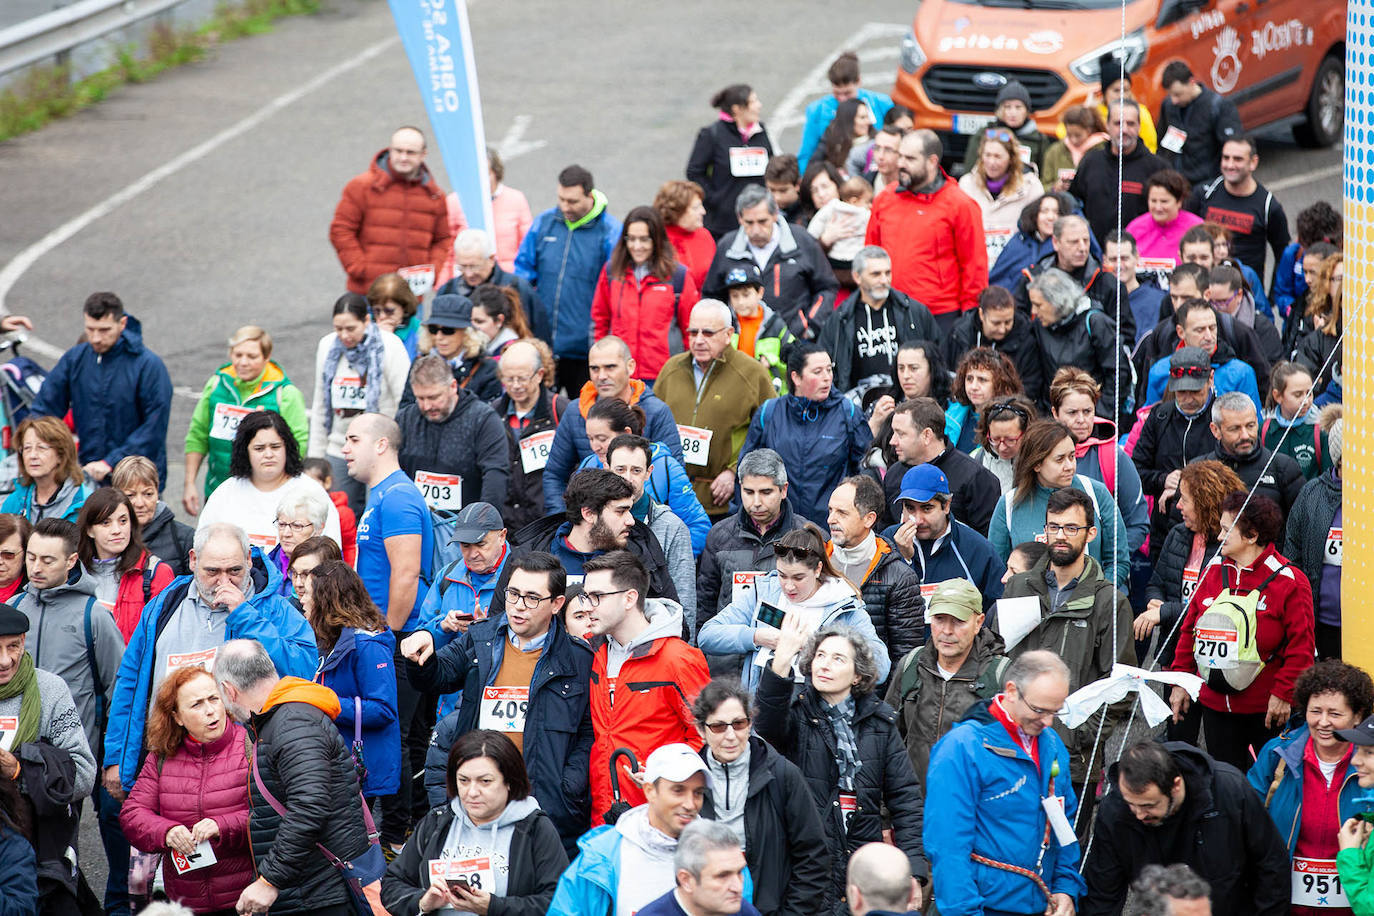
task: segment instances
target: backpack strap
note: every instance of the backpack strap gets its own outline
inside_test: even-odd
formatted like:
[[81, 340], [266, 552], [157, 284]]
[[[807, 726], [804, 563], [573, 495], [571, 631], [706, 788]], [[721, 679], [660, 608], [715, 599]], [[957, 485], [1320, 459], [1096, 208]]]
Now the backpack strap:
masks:
[[1314, 467], [1317, 474], [1320, 474], [1323, 459], [1321, 441], [1322, 430], [1319, 424], [1313, 423], [1314, 448], [1315, 452]]
[[686, 269], [684, 265], [678, 264], [675, 268], [672, 275], [671, 282], [674, 293], [674, 309], [675, 313], [680, 301], [681, 295], [684, 287], [686, 275]]
[[1263, 581], [1257, 589], [1261, 592], [1269, 586], [1275, 578], [1276, 578], [1287, 569], [1292, 564], [1284, 563]]
[[991, 667], [984, 675], [985, 698], [991, 698], [1001, 691], [1004, 681], [1005, 673], [1012, 661], [1009, 656], [1004, 655], [996, 657]]
[[439, 583], [439, 596], [441, 600], [452, 583], [447, 574], [462, 560], [455, 560], [449, 564], [440, 572], [437, 580]]
[[107, 720], [106, 697], [105, 691], [94, 649], [93, 638], [93, 608], [97, 600], [94, 595], [89, 598], [84, 610], [84, 631], [86, 658], [92, 677], [97, 697], [99, 701], [98, 710], [98, 729], [103, 732]]
[[899, 682], [901, 686], [901, 700], [903, 704], [909, 699], [913, 699], [919, 694], [920, 684], [919, 672], [914, 658], [919, 650], [913, 650], [902, 660], [899, 675]]
[[142, 573], [142, 587], [143, 603], [145, 607], [151, 601], [153, 580], [155, 575], [156, 570], [160, 561], [156, 557], [150, 556], [149, 561]]

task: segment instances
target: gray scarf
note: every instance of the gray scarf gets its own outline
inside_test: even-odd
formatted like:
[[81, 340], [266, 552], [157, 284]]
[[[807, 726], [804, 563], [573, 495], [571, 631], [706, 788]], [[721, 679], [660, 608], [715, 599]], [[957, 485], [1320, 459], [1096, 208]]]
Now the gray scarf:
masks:
[[840, 774], [839, 787], [845, 792], [854, 792], [855, 778], [861, 766], [857, 745], [852, 726], [857, 705], [852, 694], [835, 707], [822, 700], [821, 705], [829, 721], [836, 740], [836, 751], [835, 760]]
[[353, 348], [345, 348], [336, 334], [325, 359], [323, 376], [320, 382], [324, 389], [324, 422], [326, 431], [331, 431], [334, 419], [332, 401], [332, 388], [340, 359], [346, 359], [360, 375], [365, 386], [366, 412], [377, 412], [383, 376], [384, 344], [379, 327], [374, 322], [369, 322], [363, 339]]

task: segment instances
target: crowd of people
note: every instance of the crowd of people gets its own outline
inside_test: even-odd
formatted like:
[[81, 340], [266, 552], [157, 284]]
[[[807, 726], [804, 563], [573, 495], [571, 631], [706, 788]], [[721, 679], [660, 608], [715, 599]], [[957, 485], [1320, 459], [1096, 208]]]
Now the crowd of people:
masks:
[[[1070, 109], [1058, 138], [1038, 133], [1025, 87], [1009, 81], [955, 182], [938, 137], [860, 81], [857, 55], [843, 53], [828, 72], [833, 92], [810, 106], [799, 156], [778, 152], [750, 85], [722, 88], [680, 178], [618, 218], [588, 169], [572, 164], [556, 175], [556, 205], [534, 216], [492, 153], [493, 231], [473, 229], [427, 170], [424, 133], [404, 126], [344, 190], [328, 232], [347, 278], [310, 367], [278, 365], [267, 328], [240, 326], [201, 391], [185, 438], [185, 483], [176, 509], [164, 503], [172, 380], [117, 294], [97, 291], [83, 303], [84, 339], [60, 358], [12, 436], [19, 474], [0, 514], [0, 895], [0, 914], [132, 913], [163, 896], [198, 914], [696, 916], [900, 913], [934, 906], [941, 914], [1374, 913], [1374, 682], [1342, 657], [1341, 222], [1324, 202], [1298, 215], [1296, 241], [1231, 107], [1176, 63], [1163, 73], [1170, 102], [1150, 120], [1118, 58], [1103, 62], [1103, 106]], [[97, 816], [109, 879], [92, 890], [77, 832], [83, 807]]]

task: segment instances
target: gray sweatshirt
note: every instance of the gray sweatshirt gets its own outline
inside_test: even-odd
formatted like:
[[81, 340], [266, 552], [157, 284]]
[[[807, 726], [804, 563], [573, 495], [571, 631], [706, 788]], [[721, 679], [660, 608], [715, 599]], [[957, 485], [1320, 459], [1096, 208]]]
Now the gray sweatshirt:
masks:
[[690, 529], [667, 506], [651, 501], [648, 516], [648, 527], [659, 541], [667, 560], [668, 572], [678, 593], [678, 597], [688, 624], [688, 633], [696, 634], [696, 563], [692, 549]]
[[[504, 897], [507, 893], [511, 842], [516, 824], [540, 808], [537, 802], [531, 795], [525, 799], [509, 802], [503, 812], [489, 824], [477, 825], [473, 823], [457, 797], [451, 800], [450, 805], [455, 815], [444, 844], [441, 857], [447, 859], [465, 859], [483, 856], [489, 857], [493, 873], [494, 888], [483, 888], [494, 896]], [[454, 908], [446, 908], [446, 912], [455, 912]]]
[[636, 647], [646, 645], [655, 639], [672, 636], [681, 638], [683, 612], [681, 606], [675, 602], [665, 598], [645, 599], [645, 615], [649, 622], [649, 626], [627, 644], [622, 646], [611, 636], [607, 636], [607, 675], [611, 678], [618, 677], [620, 669]]
[[[60, 677], [38, 668], [35, 673], [41, 704], [38, 736], [56, 747], [69, 752], [75, 765], [74, 797], [79, 799], [88, 796], [94, 788], [96, 776], [96, 765], [84, 733], [80, 719], [67, 684]], [[0, 716], [19, 716], [23, 695], [0, 701]]]
[[744, 819], [746, 802], [749, 792], [749, 767], [751, 751], [746, 741], [742, 755], [731, 763], [722, 763], [707, 749], [705, 759], [714, 788], [710, 790], [714, 807], [716, 821], [729, 827], [738, 837], [742, 848], [746, 848], [745, 823]]
[[81, 720], [88, 747], [102, 747], [100, 686], [107, 702], [111, 699], [125, 644], [111, 612], [97, 601], [91, 605], [91, 632], [92, 654], [99, 672], [100, 684], [96, 680], [88, 657], [85, 630], [85, 614], [88, 603], [95, 597], [95, 585], [79, 564], [66, 584], [41, 591], [30, 582], [17, 606], [31, 622], [26, 644], [37, 668], [53, 673], [66, 682]]
[[[215, 649], [224, 644], [228, 618], [233, 608], [212, 608], [199, 593], [196, 581], [192, 579], [182, 603], [173, 613], [159, 635], [154, 650], [153, 682], [149, 695], [150, 710], [162, 681], [166, 676], [169, 656]], [[248, 575], [244, 584], [245, 602], [254, 595], [252, 575]]]

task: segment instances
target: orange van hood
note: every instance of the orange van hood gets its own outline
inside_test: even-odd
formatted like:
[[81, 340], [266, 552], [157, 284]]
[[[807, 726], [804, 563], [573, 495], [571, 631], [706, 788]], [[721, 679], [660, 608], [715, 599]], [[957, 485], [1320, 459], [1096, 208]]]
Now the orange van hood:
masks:
[[[1057, 71], [1072, 85], [1084, 86], [1068, 70], [1069, 63], [1111, 42], [1120, 33], [1121, 11], [1117, 6], [1100, 9], [1059, 10], [1031, 9], [1001, 5], [993, 6], [949, 1], [921, 5], [915, 19], [916, 38], [929, 58], [948, 64], [963, 64], [996, 69], [1009, 66], [1042, 68]], [[1128, 35], [1151, 20], [1151, 3], [1129, 2], [1126, 11], [1126, 31]]]

